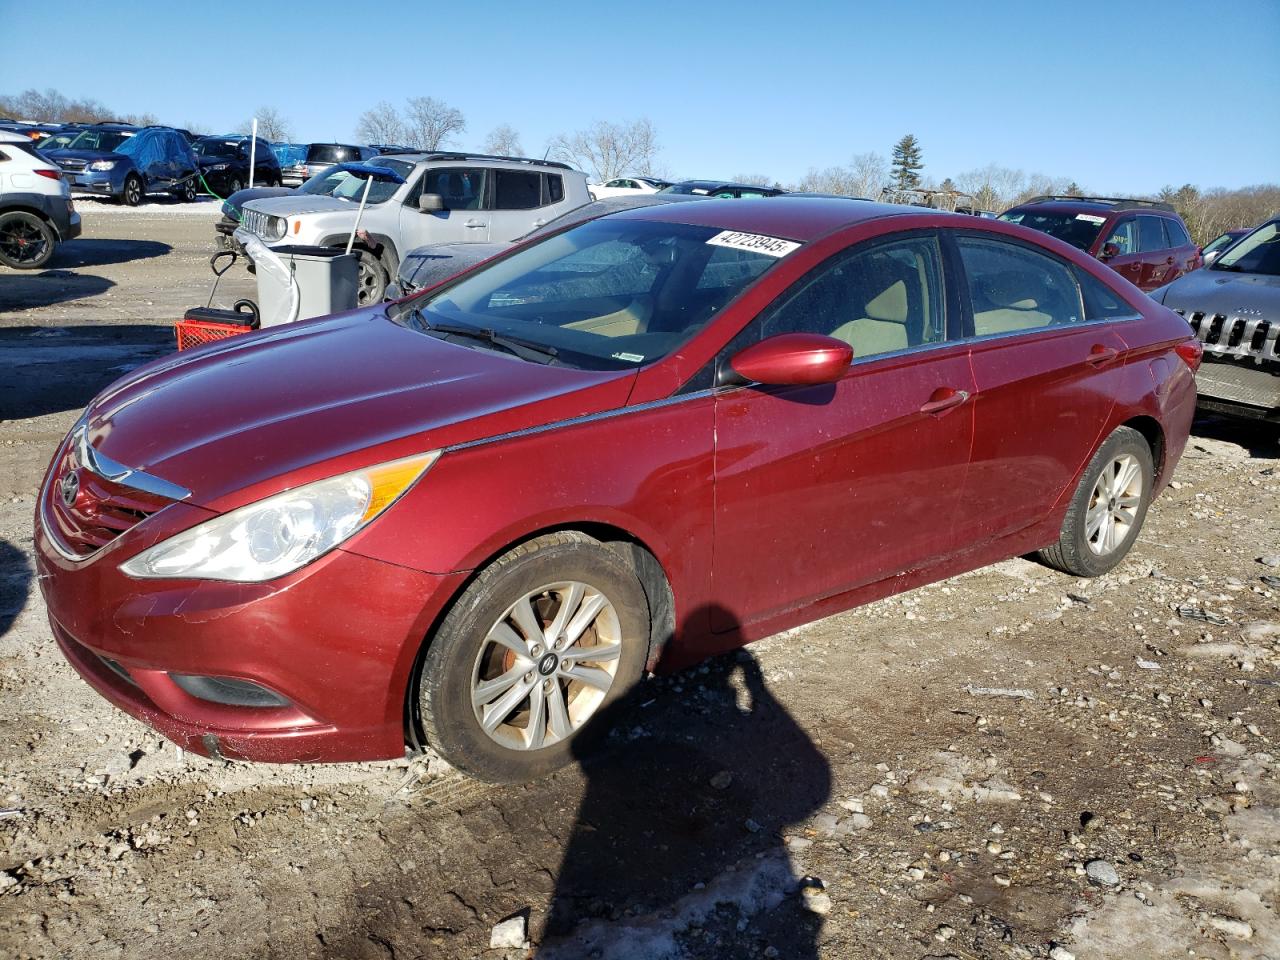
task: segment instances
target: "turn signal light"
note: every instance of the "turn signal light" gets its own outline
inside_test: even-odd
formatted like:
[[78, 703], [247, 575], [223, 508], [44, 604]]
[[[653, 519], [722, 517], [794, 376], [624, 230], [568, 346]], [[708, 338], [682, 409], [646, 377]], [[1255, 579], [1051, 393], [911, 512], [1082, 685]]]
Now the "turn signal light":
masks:
[[1193, 373], [1197, 371], [1202, 361], [1204, 349], [1202, 343], [1197, 339], [1191, 339], [1179, 344], [1175, 348], [1175, 352], [1187, 365]]

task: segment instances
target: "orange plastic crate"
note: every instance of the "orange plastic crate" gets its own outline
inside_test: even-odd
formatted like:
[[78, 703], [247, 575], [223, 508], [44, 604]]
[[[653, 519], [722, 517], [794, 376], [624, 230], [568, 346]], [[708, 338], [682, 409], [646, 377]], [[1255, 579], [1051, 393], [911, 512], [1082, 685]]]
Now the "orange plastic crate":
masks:
[[243, 325], [184, 319], [174, 323], [178, 351], [218, 341], [236, 335], [252, 332], [253, 328]]

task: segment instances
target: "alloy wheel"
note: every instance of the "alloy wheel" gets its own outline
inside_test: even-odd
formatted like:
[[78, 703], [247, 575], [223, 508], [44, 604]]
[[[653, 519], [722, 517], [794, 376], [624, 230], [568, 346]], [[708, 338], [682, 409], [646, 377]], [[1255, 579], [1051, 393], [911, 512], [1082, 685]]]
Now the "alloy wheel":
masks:
[[1136, 521], [1143, 494], [1143, 475], [1141, 466], [1135, 457], [1126, 453], [1118, 456], [1109, 462], [1100, 473], [1091, 495], [1086, 516], [1086, 540], [1093, 554], [1104, 556], [1111, 554], [1124, 543]]
[[614, 681], [623, 647], [619, 617], [610, 599], [587, 583], [571, 581], [550, 584], [528, 593], [512, 604], [486, 634], [472, 670], [471, 701], [477, 722], [491, 739], [512, 750], [536, 750], [565, 740], [599, 709]]
[[6, 222], [0, 229], [0, 249], [11, 262], [22, 264], [39, 262], [45, 253], [48, 243], [47, 239], [37, 226], [25, 219], [15, 217]]

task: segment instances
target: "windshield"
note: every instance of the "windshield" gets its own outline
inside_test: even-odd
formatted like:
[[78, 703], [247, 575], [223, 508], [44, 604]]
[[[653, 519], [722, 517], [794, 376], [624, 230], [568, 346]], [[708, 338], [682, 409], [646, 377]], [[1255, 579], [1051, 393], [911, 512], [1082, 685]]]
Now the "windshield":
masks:
[[1237, 242], [1217, 258], [1210, 269], [1272, 275], [1280, 275], [1280, 220], [1274, 220], [1263, 225]]
[[1218, 252], [1231, 245], [1242, 234], [1233, 235], [1229, 233], [1220, 236], [1208, 244], [1203, 248], [1202, 253], [1207, 255], [1211, 253]]
[[1050, 235], [1082, 250], [1087, 250], [1091, 247], [1107, 218], [1100, 214], [1081, 213], [1077, 214], [1045, 211], [1016, 210], [1000, 215], [999, 220], [1023, 225]]
[[661, 192], [671, 194], [696, 195], [708, 195], [711, 191], [711, 187], [714, 186], [700, 183], [681, 183], [665, 187]]
[[239, 141], [231, 140], [199, 140], [193, 146], [194, 151], [197, 156], [207, 158], [215, 158], [234, 159], [238, 156]]
[[118, 147], [133, 135], [131, 132], [88, 130], [83, 130], [67, 145], [67, 149], [89, 150], [107, 152], [116, 151]]
[[[298, 188], [300, 192], [314, 195], [327, 196], [360, 202], [368, 177], [363, 177], [346, 170], [335, 170], [329, 169], [313, 176]], [[402, 185], [392, 181], [374, 178], [369, 190], [367, 204], [378, 204], [390, 199]], [[407, 178], [415, 165], [390, 159], [383, 159], [377, 165], [391, 168], [403, 178]]]
[[351, 161], [359, 161], [361, 157], [359, 148], [353, 146], [334, 144], [312, 144], [307, 148], [306, 163], [337, 163]]
[[589, 369], [627, 369], [662, 358], [699, 332], [741, 291], [779, 260], [775, 256], [730, 245], [718, 228], [646, 221], [603, 219], [584, 224], [529, 247], [478, 270], [443, 291], [404, 302], [388, 314], [400, 324], [427, 332], [431, 326], [466, 327], [549, 349], [557, 362]]

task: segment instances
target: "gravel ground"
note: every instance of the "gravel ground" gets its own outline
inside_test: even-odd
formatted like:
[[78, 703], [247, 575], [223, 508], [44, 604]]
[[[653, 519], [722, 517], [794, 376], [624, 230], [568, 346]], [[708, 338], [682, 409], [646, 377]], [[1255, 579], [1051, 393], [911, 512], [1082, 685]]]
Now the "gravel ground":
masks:
[[1273, 432], [1223, 421], [1200, 421], [1170, 490], [1155, 504], [1132, 556], [1107, 577], [1083, 582], [1018, 558], [779, 635], [685, 673], [646, 682], [617, 711], [610, 746], [591, 762], [533, 785], [496, 789], [467, 781], [430, 756], [378, 764], [271, 766], [217, 763], [185, 754], [100, 699], [65, 665], [50, 638], [30, 559], [35, 488], [53, 447], [94, 392], [125, 370], [171, 348], [166, 320], [207, 296], [213, 215], [173, 215], [160, 205], [125, 212], [84, 204], [85, 236], [41, 276], [0, 273], [0, 714], [7, 736], [0, 740], [0, 955], [13, 957], [674, 958], [1280, 957], [1280, 795], [1274, 739], [1280, 736], [1280, 452]]

